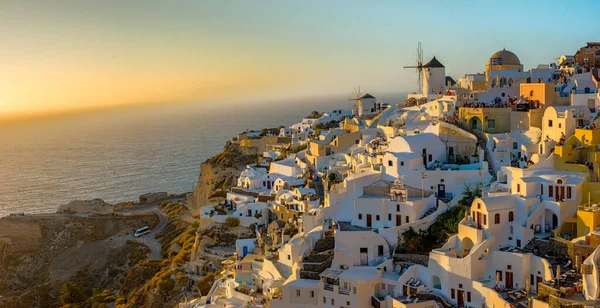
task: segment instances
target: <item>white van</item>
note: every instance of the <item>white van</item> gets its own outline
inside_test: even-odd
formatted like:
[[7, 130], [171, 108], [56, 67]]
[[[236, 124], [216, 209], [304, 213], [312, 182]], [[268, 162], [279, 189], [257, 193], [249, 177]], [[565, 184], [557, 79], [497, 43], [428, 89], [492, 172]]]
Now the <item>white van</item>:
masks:
[[144, 227], [137, 229], [134, 234], [134, 237], [139, 237], [144, 235], [150, 232], [150, 227], [148, 226], [144, 226]]

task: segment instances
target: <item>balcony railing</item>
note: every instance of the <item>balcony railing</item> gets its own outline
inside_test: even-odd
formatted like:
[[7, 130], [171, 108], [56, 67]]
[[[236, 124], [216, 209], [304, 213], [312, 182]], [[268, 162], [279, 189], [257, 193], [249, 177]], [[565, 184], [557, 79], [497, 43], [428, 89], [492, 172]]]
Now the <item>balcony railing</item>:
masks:
[[348, 295], [350, 294], [350, 290], [348, 289], [339, 289], [339, 293], [341, 294]]
[[334, 287], [334, 285], [328, 284], [324, 284], [324, 290], [333, 291]]

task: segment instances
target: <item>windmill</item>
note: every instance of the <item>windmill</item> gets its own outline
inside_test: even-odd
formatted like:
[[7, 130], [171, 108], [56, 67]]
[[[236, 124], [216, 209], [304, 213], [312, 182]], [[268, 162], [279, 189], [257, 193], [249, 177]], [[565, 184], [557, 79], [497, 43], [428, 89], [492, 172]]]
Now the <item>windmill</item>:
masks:
[[354, 108], [356, 110], [355, 114], [358, 115], [360, 115], [361, 111], [358, 110], [362, 108], [362, 101], [361, 99], [363, 95], [361, 91], [360, 86], [359, 86], [353, 90], [352, 95], [353, 98], [350, 98], [349, 101], [355, 101]]
[[423, 68], [423, 52], [421, 42], [418, 42], [417, 53], [416, 66], [404, 66], [404, 68], [415, 68], [418, 75], [418, 78], [417, 83], [420, 90], [422, 88]]

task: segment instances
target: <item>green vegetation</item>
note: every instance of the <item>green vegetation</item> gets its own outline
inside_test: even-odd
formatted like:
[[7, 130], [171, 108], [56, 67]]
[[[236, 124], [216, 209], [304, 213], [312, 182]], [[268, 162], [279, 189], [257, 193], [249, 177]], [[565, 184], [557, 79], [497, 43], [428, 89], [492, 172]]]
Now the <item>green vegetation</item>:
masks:
[[235, 217], [227, 217], [225, 221], [225, 225], [230, 228], [236, 227], [240, 225], [240, 221], [239, 218]]
[[[214, 192], [209, 196], [209, 199], [218, 198], [226, 198], [227, 194], [227, 191], [225, 190], [218, 190]], [[229, 179], [228, 177], [227, 179]]]
[[60, 299], [63, 304], [74, 304], [83, 302], [86, 298], [86, 297], [82, 290], [80, 286], [73, 282], [68, 281], [61, 287], [60, 292]]
[[437, 217], [435, 222], [426, 230], [415, 231], [412, 227], [405, 231], [401, 236], [403, 244], [399, 246], [397, 252], [404, 253], [428, 253], [433, 249], [440, 247], [445, 243], [450, 234], [454, 234], [458, 232], [458, 224], [465, 216], [465, 212], [469, 209], [474, 199], [481, 197], [483, 186], [481, 182], [474, 185], [465, 184], [465, 189], [463, 193], [464, 197], [459, 202], [459, 204], [451, 208]]
[[235, 164], [243, 154], [239, 152], [235, 151], [224, 151], [210, 158], [208, 161], [211, 165], [216, 166], [220, 168], [230, 168], [235, 167]]
[[215, 279], [215, 273], [208, 273], [208, 274], [204, 276], [197, 280], [197, 287], [199, 291], [202, 295], [207, 295], [210, 290]]
[[480, 198], [482, 195], [483, 184], [481, 183], [477, 183], [473, 186], [465, 183], [465, 189], [463, 192], [463, 196], [464, 196], [459, 202], [460, 204], [465, 206], [470, 207], [473, 202], [476, 198]]

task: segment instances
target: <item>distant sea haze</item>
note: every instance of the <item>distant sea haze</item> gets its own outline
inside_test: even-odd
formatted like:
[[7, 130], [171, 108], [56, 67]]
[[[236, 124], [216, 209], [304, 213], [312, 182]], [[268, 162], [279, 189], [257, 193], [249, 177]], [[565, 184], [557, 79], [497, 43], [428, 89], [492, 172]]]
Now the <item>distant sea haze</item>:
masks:
[[12, 213], [42, 213], [55, 212], [58, 206], [74, 200], [101, 198], [110, 203], [139, 199], [139, 195], [148, 192], [165, 191], [176, 193], [192, 191], [198, 179], [200, 163], [220, 152], [228, 139], [247, 129], [259, 130], [265, 127], [287, 126], [299, 121], [313, 110], [326, 111], [351, 108], [352, 102], [345, 97], [284, 102], [273, 104], [248, 104], [241, 106], [206, 107], [201, 103], [148, 105], [91, 112], [12, 123], [0, 123], [0, 217]]

